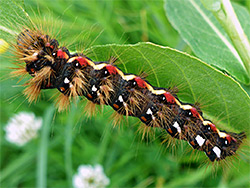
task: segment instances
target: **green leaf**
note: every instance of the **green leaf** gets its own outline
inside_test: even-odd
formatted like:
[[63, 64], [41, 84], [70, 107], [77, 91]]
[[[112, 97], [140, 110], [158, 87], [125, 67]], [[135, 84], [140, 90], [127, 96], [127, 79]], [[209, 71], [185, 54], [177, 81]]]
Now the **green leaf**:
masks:
[[22, 0], [2, 0], [4, 1], [0, 1], [0, 39], [2, 38], [8, 42], [13, 41], [13, 37], [16, 37], [17, 34], [20, 29], [22, 29], [20, 25], [21, 23], [23, 27], [25, 25], [30, 25], [30, 21], [28, 17], [27, 18], [27, 14], [24, 9], [24, 1]]
[[[239, 55], [226, 33], [215, 18], [212, 13], [205, 8], [203, 6], [199, 0], [192, 0], [188, 1], [182, 0], [165, 0], [165, 8], [167, 16], [171, 23], [174, 27], [180, 34], [187, 44], [189, 44], [192, 49], [197, 56], [208, 63], [222, 70], [227, 72], [231, 75], [236, 78], [241, 82], [245, 84], [249, 84], [250, 80]], [[244, 8], [238, 5], [234, 6], [236, 13], [239, 13], [238, 17], [241, 24], [244, 30], [247, 31], [249, 28], [249, 24], [247, 24], [250, 17], [248, 12]], [[247, 34], [249, 34], [249, 30]]]
[[9, 38], [9, 35], [15, 35], [16, 33], [17, 25], [19, 25], [21, 21], [23, 24], [24, 25], [29, 22], [29, 21], [24, 10], [24, 4], [23, 0], [2, 0], [4, 1], [0, 1], [0, 38], [5, 38], [3, 39]]
[[179, 89], [178, 97], [184, 102], [191, 102], [189, 103], [199, 102], [204, 113], [204, 117], [210, 119], [219, 125], [218, 127], [234, 131], [245, 131], [249, 130], [250, 114], [250, 98], [237, 82], [228, 76], [223, 74], [200, 60], [196, 58], [179, 51], [166, 47], [159, 46], [151, 43], [139, 43], [134, 45], [112, 45], [96, 46], [87, 50], [87, 55], [95, 61], [103, 61], [107, 60], [112, 56], [118, 57], [118, 67], [127, 73], [139, 74], [141, 72], [146, 72], [148, 75], [147, 79], [152, 85], [162, 87], [177, 86]]

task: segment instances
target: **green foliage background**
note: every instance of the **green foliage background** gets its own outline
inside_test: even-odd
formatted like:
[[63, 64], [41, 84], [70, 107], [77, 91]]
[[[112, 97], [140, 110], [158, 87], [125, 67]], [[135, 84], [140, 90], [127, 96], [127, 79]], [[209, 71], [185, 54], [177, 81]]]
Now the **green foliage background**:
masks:
[[[80, 164], [94, 164], [99, 163], [103, 165], [106, 173], [111, 181], [110, 187], [249, 187], [249, 177], [250, 173], [249, 156], [240, 155], [238, 160], [230, 167], [215, 171], [205, 163], [206, 157], [202, 152], [193, 152], [185, 142], [176, 142], [175, 146], [167, 148], [166, 144], [161, 144], [163, 135], [156, 131], [156, 136], [141, 141], [141, 134], [137, 132], [138, 126], [138, 120], [131, 118], [125, 119], [122, 127], [113, 128], [111, 118], [112, 110], [108, 107], [99, 110], [95, 117], [88, 119], [84, 113], [84, 101], [77, 102], [77, 107], [73, 104], [69, 112], [59, 113], [54, 111], [52, 95], [57, 91], [43, 91], [40, 101], [30, 105], [22, 94], [23, 88], [17, 83], [17, 79], [9, 79], [9, 74], [12, 61], [8, 52], [1, 57], [1, 127], [0, 134], [1, 138], [0, 183], [1, 187], [32, 187], [36, 186], [61, 187], [70, 187], [72, 183], [72, 176]], [[25, 8], [35, 23], [41, 22], [41, 18], [45, 18], [48, 27], [60, 32], [58, 39], [60, 43], [70, 47], [71, 51], [83, 50], [92, 56], [93, 60], [107, 60], [100, 57], [109, 58], [110, 51], [120, 54], [120, 60], [124, 62], [131, 73], [138, 73], [144, 65], [141, 60], [147, 60], [160, 66], [164, 58], [175, 57], [175, 52], [170, 49], [167, 56], [152, 56], [149, 51], [157, 47], [149, 45], [147, 52], [144, 45], [140, 46], [98, 46], [88, 49], [94, 45], [117, 44], [132, 44], [149, 41], [164, 46], [168, 46], [194, 55], [191, 49], [174, 29], [166, 18], [163, 1], [123, 1], [119, 0], [99, 1], [71, 1], [67, 0], [46, 1], [42, 0], [32, 1], [24, 1]], [[28, 111], [44, 118], [45, 123], [37, 139], [32, 141], [25, 146], [20, 148], [5, 141], [3, 128], [11, 116], [20, 111]], [[164, 71], [158, 71], [160, 85], [169, 84], [177, 84], [182, 75], [172, 67], [172, 75], [164, 75]], [[238, 85], [226, 78], [221, 78], [223, 83], [237, 91], [234, 95], [241, 99], [239, 105], [243, 106], [248, 104], [245, 94]], [[240, 118], [247, 123], [248, 108], [244, 111], [232, 111], [238, 115], [230, 119], [235, 124]], [[225, 112], [211, 112], [217, 108], [216, 101], [220, 96], [213, 101], [210, 97], [211, 108], [207, 108], [207, 117], [212, 117]], [[194, 102], [195, 98], [185, 86], [180, 96], [188, 102]], [[222, 77], [216, 71], [196, 60], [191, 60], [190, 66], [197, 62], [203, 69], [207, 69], [210, 74]], [[194, 91], [198, 99], [202, 94], [197, 92], [211, 89], [201, 85]], [[177, 55], [176, 62], [189, 61], [189, 56]], [[134, 53], [132, 49], [136, 49], [152, 58], [141, 58], [138, 54]], [[239, 130], [247, 131], [249, 125], [239, 124]], [[150, 82], [157, 84], [156, 79], [149, 75]], [[249, 7], [249, 2], [241, 1], [242, 6]], [[194, 68], [185, 70], [191, 75]], [[237, 104], [238, 98], [231, 107], [232, 110]], [[231, 90], [224, 87], [224, 93]], [[168, 79], [172, 79], [168, 84], [164, 81]], [[211, 88], [217, 89], [212, 82]], [[8, 9], [9, 15], [14, 13]], [[203, 105], [209, 105], [209, 100]], [[238, 129], [231, 124], [232, 129]], [[246, 146], [245, 150], [250, 150]]]

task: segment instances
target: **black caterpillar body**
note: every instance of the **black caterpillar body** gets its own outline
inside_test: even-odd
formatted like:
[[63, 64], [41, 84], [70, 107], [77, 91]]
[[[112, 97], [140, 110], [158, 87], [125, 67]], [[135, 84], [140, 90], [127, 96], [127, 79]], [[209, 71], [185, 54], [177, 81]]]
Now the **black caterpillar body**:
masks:
[[182, 103], [170, 89], [154, 87], [147, 81], [133, 74], [124, 73], [110, 62], [94, 62], [89, 58], [82, 54], [71, 54], [66, 47], [59, 47], [58, 41], [36, 31], [27, 29], [18, 35], [17, 44], [17, 50], [26, 64], [26, 70], [32, 77], [28, 84], [25, 94], [33, 101], [36, 97], [41, 89], [48, 89], [57, 88], [63, 95], [63, 99], [60, 103], [65, 104], [64, 100], [68, 100], [73, 97], [84, 96], [89, 100], [96, 104], [105, 105], [109, 105], [118, 113], [122, 115], [138, 117], [146, 126], [157, 127], [169, 133], [172, 137], [186, 141], [195, 149], [204, 151], [211, 161], [219, 161], [224, 159], [229, 156], [234, 155], [246, 136], [243, 132], [238, 134], [219, 130], [212, 122], [203, 118], [201, 110], [192, 104]]

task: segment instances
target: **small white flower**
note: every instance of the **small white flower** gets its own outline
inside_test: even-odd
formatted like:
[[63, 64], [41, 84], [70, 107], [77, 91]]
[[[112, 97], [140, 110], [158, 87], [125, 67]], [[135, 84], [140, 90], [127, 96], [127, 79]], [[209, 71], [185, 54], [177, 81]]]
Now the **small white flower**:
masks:
[[6, 134], [6, 140], [17, 145], [22, 146], [32, 139], [36, 137], [37, 137], [37, 132], [40, 128], [42, 125], [42, 118], [36, 118], [34, 114], [35, 113], [20, 112], [10, 119], [5, 128]]
[[78, 173], [73, 176], [73, 186], [76, 188], [103, 188], [109, 185], [110, 181], [104, 173], [103, 168], [102, 166], [98, 164], [93, 167], [90, 165], [80, 165], [78, 168]]

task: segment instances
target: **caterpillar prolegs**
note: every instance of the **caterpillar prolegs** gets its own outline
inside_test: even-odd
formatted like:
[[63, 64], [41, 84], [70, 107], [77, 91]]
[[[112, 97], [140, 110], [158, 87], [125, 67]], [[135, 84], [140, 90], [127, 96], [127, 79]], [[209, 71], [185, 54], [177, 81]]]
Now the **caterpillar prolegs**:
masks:
[[15, 75], [20, 75], [27, 72], [33, 77], [28, 81], [27, 86], [24, 92], [27, 96], [29, 101], [36, 100], [41, 89], [51, 89], [56, 88], [62, 93], [58, 101], [59, 111], [67, 106], [71, 98], [79, 96], [84, 96], [90, 101], [95, 104], [111, 106], [117, 113], [121, 115], [137, 117], [148, 127], [155, 127], [164, 130], [169, 133], [172, 137], [186, 141], [195, 149], [203, 151], [211, 161], [219, 161], [224, 159], [229, 156], [234, 155], [246, 136], [244, 132], [238, 133], [229, 132], [220, 130], [209, 120], [204, 119], [201, 110], [194, 105], [181, 102], [175, 94], [170, 88], [161, 88], [153, 86], [145, 79], [133, 74], [125, 73], [114, 65], [115, 58], [108, 61], [95, 62], [81, 53], [70, 53], [66, 47], [60, 47], [58, 41], [35, 30], [26, 29], [18, 35], [16, 49], [21, 60], [25, 61], [26, 65], [25, 69], [21, 69], [14, 72]]

